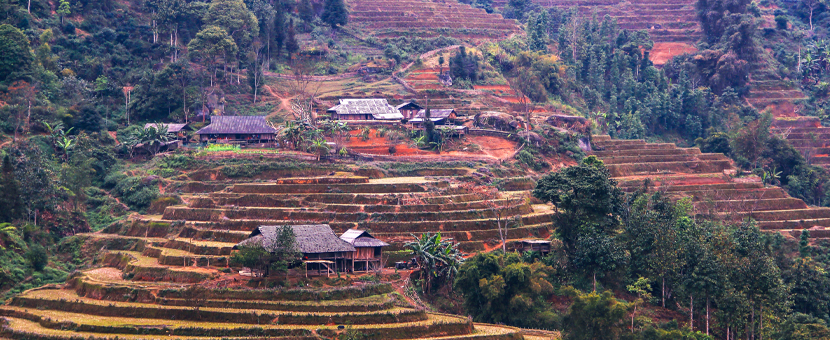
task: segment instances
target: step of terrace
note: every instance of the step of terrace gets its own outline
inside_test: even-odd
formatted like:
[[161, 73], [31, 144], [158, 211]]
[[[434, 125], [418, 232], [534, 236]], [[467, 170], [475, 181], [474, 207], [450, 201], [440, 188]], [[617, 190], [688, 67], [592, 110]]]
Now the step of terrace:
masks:
[[[163, 218], [169, 220], [204, 221], [216, 221], [224, 219], [259, 219], [292, 221], [297, 220], [325, 222], [365, 222], [394, 220], [403, 221], [419, 221], [435, 219], [460, 220], [475, 218], [481, 218], [496, 217], [496, 212], [489, 208], [429, 212], [431, 211], [407, 212], [340, 212], [305, 209], [262, 207], [205, 208], [196, 208], [181, 206], [166, 207]], [[510, 216], [520, 214], [526, 214], [531, 212], [530, 207], [525, 204], [503, 207], [499, 209], [502, 213]]]
[[809, 147], [816, 148], [821, 148], [830, 147], [830, 140], [812, 139], [813, 138], [807, 139], [793, 139], [787, 138], [788, 142], [795, 148], [805, 148]]
[[80, 313], [102, 317], [113, 315], [128, 318], [159, 319], [169, 321], [173, 316], [177, 320], [200, 321], [204, 319], [216, 322], [233, 322], [239, 324], [248, 324], [261, 325], [277, 322], [281, 325], [318, 325], [330, 323], [341, 324], [349, 322], [354, 325], [363, 324], [390, 324], [427, 320], [428, 316], [422, 311], [408, 308], [395, 307], [380, 311], [362, 312], [334, 313], [311, 311], [298, 314], [287, 311], [240, 308], [224, 308], [202, 307], [197, 314], [191, 307], [116, 301], [104, 301], [80, 296], [72, 290], [47, 289], [26, 292], [13, 298], [9, 304], [16, 307], [31, 308], [42, 308], [54, 315], [59, 312]]
[[[820, 218], [816, 219], [807, 219], [785, 220], [763, 221], [758, 221], [757, 224], [760, 229], [765, 230], [799, 229], [806, 229], [818, 226], [823, 227], [830, 227], [830, 218]], [[814, 238], [816, 236], [810, 235]]]
[[730, 160], [705, 160], [700, 161], [655, 162], [643, 163], [611, 164], [606, 166], [613, 177], [624, 176], [650, 174], [658, 175], [665, 173], [714, 173], [733, 168], [732, 164]]
[[714, 214], [720, 218], [734, 217], [740, 219], [747, 218], [751, 218], [757, 221], [785, 221], [801, 219], [809, 220], [816, 219], [821, 219], [830, 218], [830, 208], [809, 208], [805, 209], [775, 210], [748, 212], [723, 212]]
[[830, 154], [830, 147], [796, 147], [797, 150], [802, 153], [802, 155], [812, 156], [819, 155], [826, 155]]
[[682, 194], [691, 198], [695, 201], [705, 201], [710, 200], [714, 201], [729, 200], [746, 200], [765, 199], [788, 198], [788, 194], [783, 189], [776, 187], [772, 188], [748, 189], [703, 190], [682, 192]]
[[453, 202], [458, 203], [477, 201], [481, 200], [480, 194], [467, 193], [444, 195], [438, 195], [428, 192], [373, 194], [329, 193], [279, 193], [275, 194], [271, 193], [233, 193], [213, 192], [207, 194], [207, 197], [216, 198], [231, 198], [250, 197], [255, 198], [265, 196], [277, 199], [299, 199], [305, 202], [330, 204], [347, 203], [369, 205], [397, 205], [405, 203], [405, 199], [417, 198], [427, 203], [436, 204], [444, 204]]
[[785, 128], [774, 126], [769, 130], [775, 133], [780, 133], [788, 136], [791, 134], [807, 133], [805, 134], [814, 133], [830, 133], [830, 127], [791, 127]]
[[830, 155], [824, 155], [818, 156], [814, 156], [810, 157], [808, 161], [809, 161], [810, 164], [821, 165], [830, 165]]
[[794, 140], [798, 139], [813, 140], [826, 140], [830, 139], [830, 131], [820, 131], [816, 131], [794, 132], [790, 132], [787, 136], [788, 140], [792, 139]]
[[598, 143], [594, 143], [596, 151], [618, 151], [625, 150], [644, 149], [648, 150], [657, 149], [677, 149], [676, 145], [672, 143], [653, 143], [649, 144], [627, 143], [613, 143], [615, 142], [605, 143], [602, 142]]
[[[746, 189], [752, 189], [763, 188], [762, 183], [740, 183], [730, 182], [728, 183], [700, 184], [682, 185], [663, 185], [659, 187], [659, 190], [672, 193], [677, 192], [708, 191], [719, 190]], [[622, 191], [631, 192], [636, 191], [638, 187], [624, 187]]]
[[798, 198], [786, 197], [784, 198], [754, 199], [750, 200], [708, 200], [693, 202], [694, 209], [699, 213], [726, 212], [752, 212], [778, 210], [785, 210], [808, 209], [808, 205]]
[[[459, 231], [454, 231], [450, 228], [440, 231], [443, 237], [451, 238], [456, 241], [462, 242], [469, 241], [485, 241], [499, 238], [499, 229]], [[551, 222], [546, 224], [529, 225], [518, 227], [509, 227], [509, 233], [511, 236], [520, 235], [524, 235], [528, 237], [539, 237], [550, 233], [554, 228]], [[373, 236], [391, 243], [399, 243], [412, 241], [412, 232], [374, 232]]]
[[821, 127], [821, 122], [819, 118], [806, 116], [800, 116], [802, 117], [788, 118], [778, 118], [773, 120], [772, 126], [776, 128], [785, 128], [792, 127], [796, 128], [801, 127]]
[[691, 161], [720, 160], [725, 160], [729, 159], [723, 154], [717, 153], [718, 154], [710, 153], [704, 154], [689, 154], [669, 155], [665, 154], [657, 155], [642, 155], [620, 156], [606, 156], [601, 158], [606, 165], [619, 164], [645, 163], [656, 162], [668, 162]]
[[628, 187], [641, 187], [646, 180], [650, 182], [650, 187], [658, 188], [662, 185], [685, 185], [716, 184], [720, 184], [729, 183], [724, 177], [723, 173], [719, 172], [718, 173], [704, 174], [682, 174], [658, 176], [640, 176], [618, 177], [613, 178], [617, 181], [619, 187], [623, 188]]
[[[248, 184], [235, 184], [226, 189], [228, 192], [237, 193], [261, 193], [268, 194], [291, 193], [329, 193], [333, 192], [352, 193], [398, 193], [421, 192], [427, 191], [426, 185], [409, 183], [397, 184], [333, 184], [329, 185], [321, 184], [310, 184], [306, 185], [290, 184], [272, 184], [268, 183], [262, 184], [246, 183]], [[446, 182], [434, 182], [430, 184], [440, 187], [447, 187]]]

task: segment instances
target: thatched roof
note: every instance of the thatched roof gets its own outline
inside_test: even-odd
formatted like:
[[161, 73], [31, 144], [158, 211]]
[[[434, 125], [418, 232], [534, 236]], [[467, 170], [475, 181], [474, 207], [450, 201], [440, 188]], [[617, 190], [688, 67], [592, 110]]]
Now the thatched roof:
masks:
[[267, 122], [264, 116], [212, 116], [210, 124], [195, 133], [200, 134], [276, 134], [277, 130], [270, 126]]
[[[323, 224], [317, 225], [296, 225], [290, 226], [293, 230], [296, 240], [298, 251], [305, 254], [313, 253], [344, 252], [356, 251], [352, 245], [336, 236], [329, 225]], [[279, 230], [282, 226], [260, 226], [249, 235], [249, 238], [237, 244], [234, 248], [241, 246], [245, 246], [260, 245], [268, 249], [272, 248]]]
[[403, 115], [394, 107], [389, 104], [386, 99], [340, 99], [340, 104], [328, 109], [329, 112], [333, 111], [340, 115], [344, 115], [371, 114], [375, 119], [382, 120], [398, 120], [403, 119]]
[[184, 123], [180, 124], [174, 123], [149, 123], [145, 124], [144, 129], [153, 128], [160, 129], [160, 127], [167, 127], [167, 132], [170, 133], [174, 133], [179, 132], [188, 124]]
[[[430, 120], [435, 122], [449, 118], [455, 113], [455, 109], [430, 109]], [[425, 110], [420, 110], [409, 122], [420, 122], [424, 121], [425, 117]]]
[[355, 247], [380, 247], [389, 246], [389, 244], [379, 240], [375, 238], [366, 231], [362, 230], [354, 229], [350, 229], [340, 236], [341, 239], [351, 244]]

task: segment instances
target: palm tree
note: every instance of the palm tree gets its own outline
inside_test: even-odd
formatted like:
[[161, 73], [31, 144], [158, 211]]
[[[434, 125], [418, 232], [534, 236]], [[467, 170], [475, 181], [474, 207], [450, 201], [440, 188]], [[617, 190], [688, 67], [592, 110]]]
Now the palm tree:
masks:
[[311, 149], [313, 149], [315, 154], [317, 154], [317, 160], [319, 161], [323, 155], [326, 155], [329, 151], [330, 149], [325, 139], [319, 138], [317, 138], [312, 142]]

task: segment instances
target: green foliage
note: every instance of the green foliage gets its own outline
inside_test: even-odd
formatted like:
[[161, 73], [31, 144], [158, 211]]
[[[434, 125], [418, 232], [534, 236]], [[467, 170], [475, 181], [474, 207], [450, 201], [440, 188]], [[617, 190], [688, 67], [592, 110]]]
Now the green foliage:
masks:
[[618, 226], [618, 221], [622, 200], [622, 193], [601, 161], [592, 156], [583, 160], [579, 165], [565, 168], [555, 173], [549, 173], [539, 180], [533, 192], [533, 196], [545, 202], [551, 202], [561, 211], [558, 215], [558, 232], [567, 249], [574, 250], [579, 236], [585, 233], [609, 234], [614, 232]]
[[118, 172], [114, 172], [105, 179], [105, 186], [111, 188], [111, 194], [119, 199], [133, 210], [142, 211], [147, 208], [158, 195], [159, 191], [156, 179], [150, 178], [144, 178], [136, 176], [129, 177], [122, 173]]
[[35, 244], [30, 247], [25, 256], [28, 261], [33, 269], [37, 271], [41, 271], [45, 268], [48, 263], [48, 255], [45, 248], [39, 244]]
[[407, 242], [404, 247], [412, 252], [421, 270], [423, 283], [422, 290], [429, 293], [435, 286], [445, 283], [452, 283], [459, 270], [464, 261], [463, 254], [458, 248], [459, 244], [442, 238], [441, 233], [439, 232], [435, 234], [425, 233], [418, 237], [412, 234], [414, 241]]
[[627, 303], [618, 301], [610, 291], [599, 293], [581, 293], [571, 288], [569, 292], [573, 299], [573, 303], [563, 321], [563, 340], [608, 340], [619, 339], [624, 331], [623, 320], [627, 312]]
[[700, 148], [702, 153], [722, 153], [726, 155], [731, 154], [730, 140], [728, 135], [724, 133], [720, 132], [714, 132], [712, 131], [708, 137], [704, 138], [700, 137], [695, 140], [696, 146]]
[[232, 265], [247, 267], [257, 271], [267, 277], [271, 272], [282, 273], [287, 273], [288, 269], [298, 263], [302, 255], [297, 248], [296, 237], [291, 226], [282, 226], [277, 231], [270, 239], [263, 239], [261, 244], [255, 244], [240, 246], [239, 251], [233, 254], [230, 260]]
[[0, 206], [4, 207], [0, 211], [0, 222], [9, 222], [23, 215], [23, 202], [20, 193], [19, 184], [15, 176], [13, 167], [10, 156], [7, 154], [3, 156], [2, 169], [0, 172]]
[[465, 310], [471, 313], [475, 321], [493, 323], [504, 323], [515, 326], [548, 329], [559, 328], [559, 316], [546, 301], [554, 292], [554, 288], [550, 281], [555, 273], [554, 268], [541, 262], [525, 263], [518, 254], [512, 253], [489, 252], [491, 253], [480, 253], [467, 260], [461, 267], [454, 287], [463, 294]]
[[346, 8], [345, 4], [343, 0], [325, 0], [325, 2], [322, 15], [321, 16], [322, 21], [330, 25], [332, 29], [336, 29], [339, 26], [345, 26], [348, 22], [348, 12]]
[[523, 150], [516, 154], [515, 158], [520, 162], [525, 165], [537, 172], [543, 171], [550, 168], [550, 164], [543, 159], [538, 158], [526, 150]]
[[466, 48], [462, 45], [456, 53], [449, 59], [449, 69], [453, 79], [463, 80], [467, 80], [474, 84], [478, 81], [480, 74], [479, 58], [477, 54], [471, 53], [467, 53]]
[[34, 60], [33, 56], [29, 48], [29, 41], [23, 33], [17, 28], [8, 24], [2, 24], [0, 27], [0, 53], [3, 57], [0, 60], [0, 83], [13, 81], [18, 79], [31, 70]]

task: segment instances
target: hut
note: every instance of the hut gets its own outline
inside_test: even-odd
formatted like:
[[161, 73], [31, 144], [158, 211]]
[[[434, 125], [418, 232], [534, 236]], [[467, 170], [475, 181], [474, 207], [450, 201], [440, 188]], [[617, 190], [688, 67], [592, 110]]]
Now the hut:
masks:
[[[430, 109], [430, 120], [434, 122], [436, 126], [437, 125], [451, 125], [452, 121], [457, 119], [456, 113], [454, 109]], [[408, 121], [414, 125], [418, 125], [423, 124], [425, 117], [425, 110], [421, 110], [415, 115], [416, 116]]]
[[263, 143], [275, 141], [274, 140], [278, 130], [269, 125], [264, 116], [212, 116], [210, 124], [196, 132], [199, 137], [200, 142], [241, 143]]
[[[327, 274], [348, 270], [352, 255], [355, 251], [355, 247], [335, 235], [330, 226], [326, 224], [319, 224], [315, 225], [290, 225], [296, 238], [297, 249], [302, 255], [302, 260], [308, 271], [316, 270], [321, 274], [324, 270]], [[260, 245], [267, 249], [273, 249], [279, 229], [284, 226], [260, 226], [250, 234], [248, 238], [234, 246], [234, 250], [242, 246]]]
[[414, 102], [410, 101], [404, 103], [397, 106], [396, 107], [402, 115], [403, 119], [407, 119], [407, 120], [411, 119], [415, 117], [419, 111], [424, 108]]
[[340, 238], [353, 246], [355, 250], [350, 256], [352, 266], [351, 271], [365, 271], [378, 270], [383, 267], [382, 258], [382, 248], [390, 245], [389, 244], [375, 238], [365, 230], [351, 229], [341, 235]]
[[185, 123], [147, 123], [144, 127], [145, 130], [151, 128], [155, 128], [158, 130], [162, 128], [167, 128], [167, 133], [174, 139], [179, 140], [183, 142], [187, 142], [187, 136], [184, 130], [184, 128], [189, 124]]
[[326, 113], [330, 114], [332, 119], [343, 120], [378, 120], [391, 121], [400, 120], [404, 118], [402, 114], [394, 107], [389, 104], [386, 99], [340, 99], [340, 104], [328, 109]]
[[516, 245], [516, 250], [520, 252], [527, 252], [538, 251], [544, 256], [551, 252], [551, 241], [543, 240], [522, 240]]

